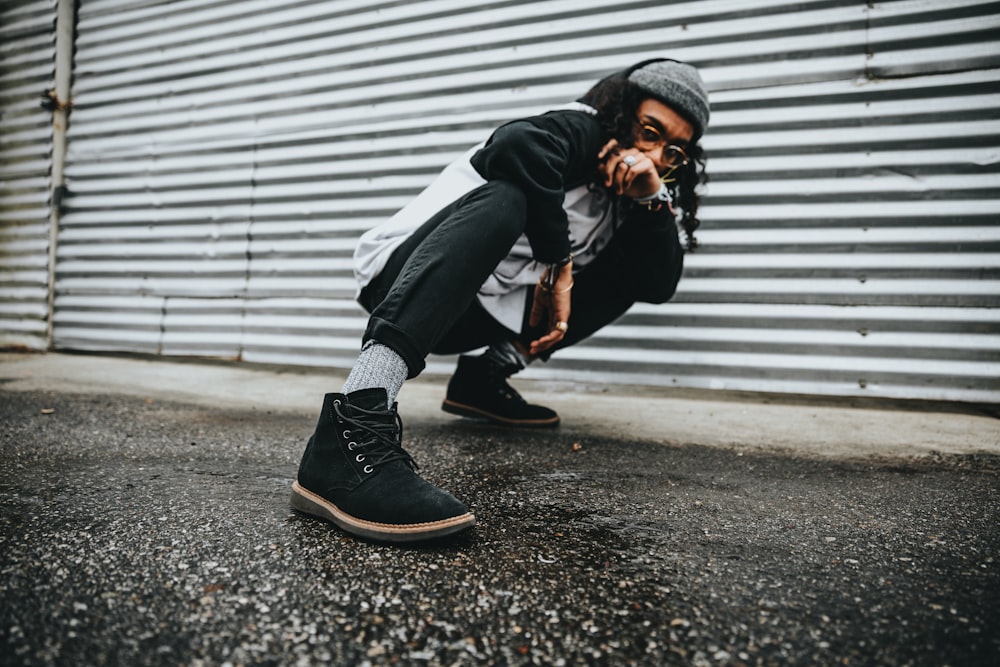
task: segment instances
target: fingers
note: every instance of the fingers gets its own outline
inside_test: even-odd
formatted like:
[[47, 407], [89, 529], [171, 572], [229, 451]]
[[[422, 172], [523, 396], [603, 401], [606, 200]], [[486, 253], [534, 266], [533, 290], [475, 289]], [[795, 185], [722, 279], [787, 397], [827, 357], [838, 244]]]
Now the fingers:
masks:
[[598, 155], [599, 169], [603, 172], [604, 178], [604, 187], [611, 187], [614, 181], [614, 175], [621, 163], [620, 154], [620, 145], [617, 140], [612, 139], [603, 146]]
[[532, 307], [529, 316], [529, 326], [533, 328], [539, 326], [545, 318], [547, 307], [546, 295], [541, 290], [536, 287], [534, 298], [532, 303]]
[[[548, 349], [566, 337], [566, 333], [569, 329], [569, 307], [559, 304], [552, 307], [543, 309], [542, 315], [546, 316], [549, 329], [544, 335], [531, 342], [528, 349], [529, 354], [536, 355]], [[535, 326], [543, 322], [540, 314], [537, 322], [531, 322], [531, 318], [535, 318], [535, 309], [532, 305], [532, 313], [528, 324]]]
[[544, 336], [530, 343], [529, 354], [536, 355], [541, 353], [558, 343], [565, 337], [565, 333], [560, 330], [554, 329]]
[[566, 321], [562, 320], [558, 320], [553, 323], [552, 329], [543, 336], [530, 343], [529, 353], [535, 355], [546, 350], [560, 342], [564, 339], [568, 330], [568, 325]]
[[649, 196], [659, 188], [659, 176], [656, 165], [650, 157], [636, 149], [622, 149], [616, 140], [611, 140], [604, 146], [599, 154], [600, 168], [604, 176], [604, 185], [614, 190], [615, 194], [636, 197]]
[[641, 183], [649, 180], [651, 174], [656, 178], [658, 183], [658, 177], [655, 165], [651, 159], [643, 153], [639, 152], [634, 155], [634, 162], [630, 166], [623, 161], [626, 170], [620, 176], [618, 194], [623, 194], [627, 193], [634, 196], [637, 185]]
[[597, 157], [599, 161], [603, 161], [608, 155], [618, 150], [620, 146], [619, 142], [615, 139], [611, 138], [602, 148]]
[[530, 343], [529, 353], [535, 355], [548, 349], [560, 342], [566, 335], [571, 308], [571, 297], [569, 291], [559, 292], [548, 292], [536, 287], [535, 295], [529, 317], [529, 326], [534, 327], [545, 325], [549, 328], [548, 332]]

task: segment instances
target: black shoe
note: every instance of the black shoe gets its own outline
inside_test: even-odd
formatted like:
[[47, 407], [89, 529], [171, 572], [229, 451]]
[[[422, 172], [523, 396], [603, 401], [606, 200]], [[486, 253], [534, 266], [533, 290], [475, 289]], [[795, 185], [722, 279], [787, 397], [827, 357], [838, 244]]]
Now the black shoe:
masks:
[[298, 471], [297, 480], [292, 486], [291, 505], [297, 510], [332, 522], [347, 532], [367, 538], [392, 542], [405, 542], [437, 538], [464, 530], [475, 524], [475, 517], [453, 496], [427, 482], [416, 473], [414, 459], [401, 447], [402, 425], [394, 406], [388, 407], [385, 389], [362, 389], [347, 395], [327, 393], [315, 433], [309, 440]]
[[546, 407], [527, 403], [506, 381], [514, 369], [505, 367], [484, 357], [471, 357], [462, 355], [459, 359], [456, 371], [449, 382], [446, 397], [442, 405], [444, 411], [462, 416], [486, 419], [500, 424], [527, 427], [556, 427], [560, 420], [557, 413]]

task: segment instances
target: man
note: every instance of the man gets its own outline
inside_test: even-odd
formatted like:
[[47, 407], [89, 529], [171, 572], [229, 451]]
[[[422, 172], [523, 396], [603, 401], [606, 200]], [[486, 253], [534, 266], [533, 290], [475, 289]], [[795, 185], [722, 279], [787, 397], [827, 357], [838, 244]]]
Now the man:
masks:
[[360, 355], [341, 393], [327, 394], [316, 429], [304, 453], [290, 501], [295, 509], [326, 519], [355, 535], [391, 542], [426, 540], [469, 529], [476, 521], [459, 499], [421, 479], [403, 445], [395, 398], [404, 381], [421, 373], [429, 352], [447, 354], [489, 347], [481, 357], [461, 356], [442, 408], [449, 412], [515, 426], [546, 427], [558, 425], [559, 415], [546, 407], [527, 404], [505, 380], [534, 360], [581, 341], [623, 314], [635, 302], [663, 303], [672, 297], [681, 273], [684, 250], [678, 237], [679, 225], [693, 247], [698, 198], [695, 188], [705, 178], [700, 140], [710, 118], [707, 94], [697, 69], [686, 63], [657, 58], [602, 79], [576, 104], [499, 127], [490, 139], [447, 167], [433, 184], [385, 224], [362, 235], [355, 256], [360, 302], [371, 314]]

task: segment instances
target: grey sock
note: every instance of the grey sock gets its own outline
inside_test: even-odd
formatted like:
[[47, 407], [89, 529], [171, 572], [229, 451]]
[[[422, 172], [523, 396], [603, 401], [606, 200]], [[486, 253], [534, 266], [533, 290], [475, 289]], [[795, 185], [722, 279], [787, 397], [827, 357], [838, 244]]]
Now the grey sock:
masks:
[[531, 362], [530, 358], [520, 352], [512, 342], [508, 341], [503, 342], [491, 345], [483, 355], [483, 356], [504, 368], [511, 369], [511, 374], [521, 371]]
[[408, 375], [408, 368], [406, 362], [392, 349], [375, 341], [369, 340], [364, 346], [344, 385], [342, 392], [346, 394], [361, 389], [380, 387], [386, 389], [388, 396], [388, 405], [392, 405]]

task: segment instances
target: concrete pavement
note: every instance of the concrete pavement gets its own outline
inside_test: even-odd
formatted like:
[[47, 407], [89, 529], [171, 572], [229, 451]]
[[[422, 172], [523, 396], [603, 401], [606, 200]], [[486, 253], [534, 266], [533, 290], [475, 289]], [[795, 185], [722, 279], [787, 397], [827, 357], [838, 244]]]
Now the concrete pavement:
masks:
[[555, 384], [522, 384], [526, 394], [560, 410], [566, 425], [553, 431], [504, 430], [441, 414], [442, 378], [410, 382], [401, 398], [405, 444], [429, 479], [463, 499], [477, 515], [478, 526], [448, 541], [402, 548], [361, 541], [288, 509], [288, 488], [324, 392], [339, 387], [340, 377], [273, 368], [87, 355], [4, 355], [0, 364], [0, 665], [692, 665], [697, 667], [826, 665], [993, 667], [1000, 652], [1000, 464], [997, 423], [988, 410], [944, 405], [909, 406], [720, 395], [623, 388], [602, 392]]
[[[743, 395], [720, 392], [667, 390], [644, 387], [589, 388], [567, 383], [514, 381], [527, 399], [553, 406], [563, 417], [563, 433], [633, 438], [666, 443], [686, 443], [737, 448], [748, 451], [781, 450], [809, 456], [848, 457], [1000, 453], [1000, 408], [940, 404]], [[345, 377], [335, 371], [315, 371], [236, 364], [80, 354], [7, 354], [0, 354], [0, 381], [6, 391], [57, 391], [69, 389], [78, 393], [117, 394], [227, 408], [250, 407], [313, 417], [325, 392], [338, 391]], [[405, 385], [399, 399], [401, 414], [408, 420], [448, 420], [439, 410], [445, 377], [420, 378]]]

